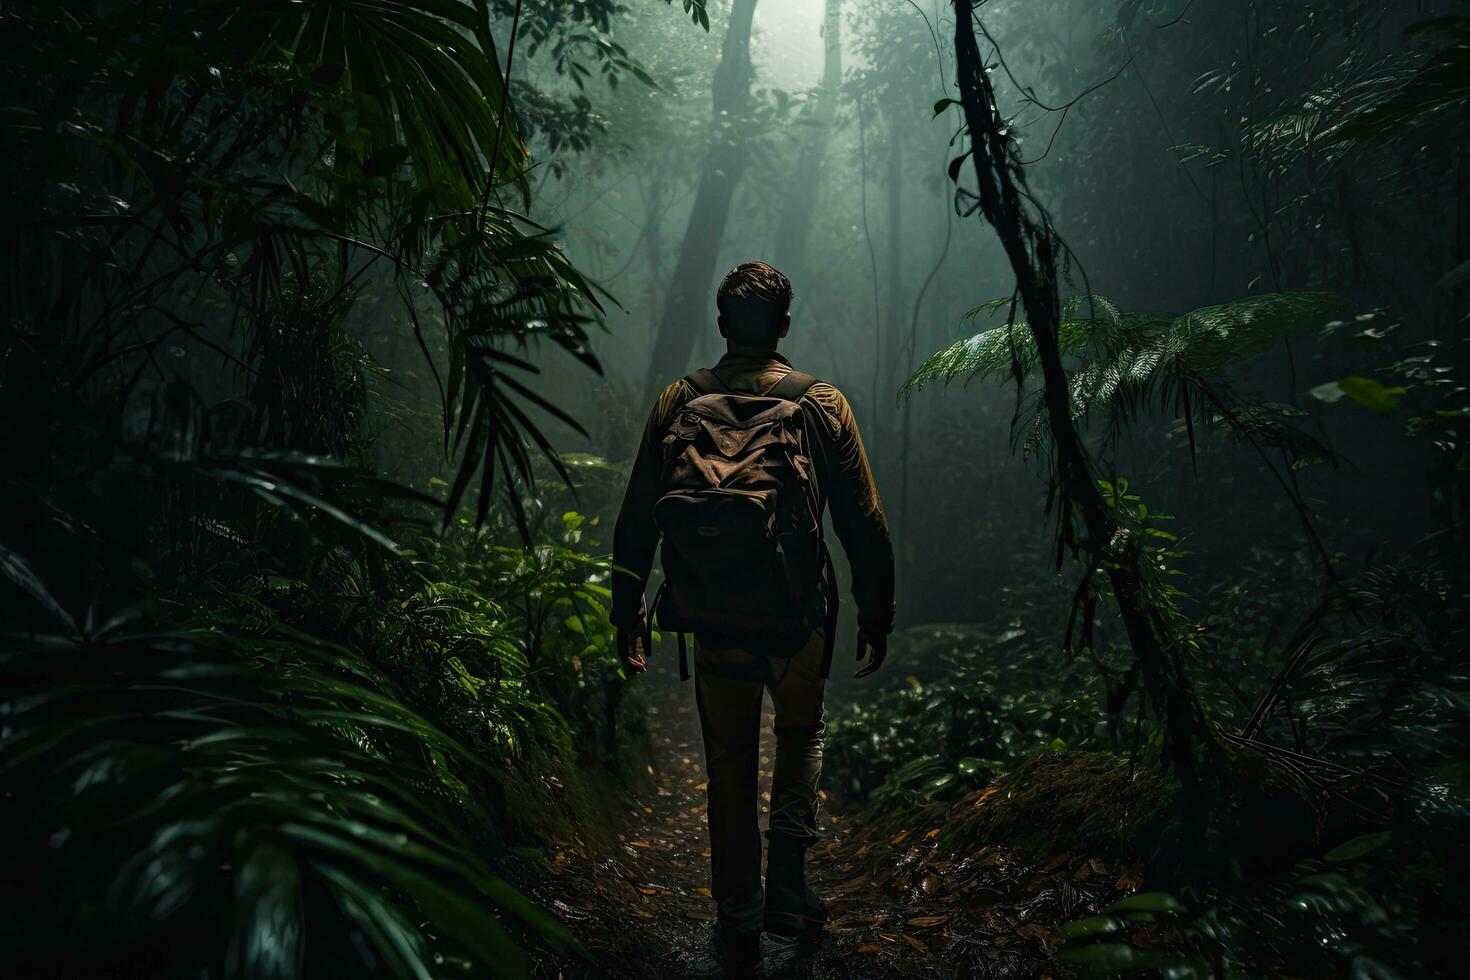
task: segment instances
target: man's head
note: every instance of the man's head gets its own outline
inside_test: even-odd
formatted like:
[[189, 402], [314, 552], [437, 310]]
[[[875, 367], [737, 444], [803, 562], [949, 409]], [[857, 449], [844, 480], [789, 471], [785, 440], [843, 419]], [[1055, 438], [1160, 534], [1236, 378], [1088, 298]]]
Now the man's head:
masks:
[[735, 346], [775, 348], [779, 339], [787, 335], [790, 325], [789, 308], [793, 294], [791, 285], [786, 276], [764, 262], [752, 261], [738, 265], [724, 277], [717, 292], [718, 322], [720, 333]]

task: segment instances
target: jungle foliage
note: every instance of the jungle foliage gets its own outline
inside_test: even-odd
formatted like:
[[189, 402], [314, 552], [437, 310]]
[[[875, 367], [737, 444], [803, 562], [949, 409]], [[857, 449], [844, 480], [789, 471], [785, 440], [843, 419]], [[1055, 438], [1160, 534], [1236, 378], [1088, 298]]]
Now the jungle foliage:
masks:
[[795, 326], [783, 352], [844, 388], [860, 419], [896, 534], [901, 623], [879, 685], [833, 680], [826, 784], [844, 819], [878, 841], [923, 840], [944, 863], [1014, 847], [1042, 864], [1103, 857], [1122, 899], [1038, 939], [1035, 967], [1087, 976], [1454, 976], [1461, 972], [1470, 686], [1463, 658], [1470, 583], [1470, 18], [1455, 0], [1407, 4], [1044, 0], [1034, 2], [482, 0], [25, 0], [0, 10], [0, 126], [9, 163], [0, 226], [0, 775], [8, 901], [0, 921], [0, 973], [19, 976], [526, 975], [539, 968], [598, 971], [540, 891], [547, 849], [608, 853], [664, 723], [618, 664], [608, 617], [608, 533], [651, 389], [714, 351], [703, 297], [726, 264], [770, 256], [796, 280]]
[[[596, 290], [521, 209], [530, 201], [529, 159], [509, 89], [484, 3], [211, 3], [17, 4], [4, 10], [7, 151], [3, 373], [5, 644], [5, 862], [26, 900], [6, 915], [3, 963], [7, 975], [292, 976], [368, 972], [420, 977], [451, 970], [525, 974], [533, 944], [577, 954], [571, 934], [505, 879], [514, 846], [534, 846], [590, 792], [577, 774], [590, 753], [621, 760], [631, 735], [606, 623], [608, 566], [575, 546], [584, 518], [535, 497], [535, 467], [574, 483], [531, 412], [575, 424], [523, 379], [539, 371], [525, 356], [545, 340], [596, 371], [587, 328], [601, 312]], [[407, 369], [438, 392], [437, 420], [381, 384], [391, 373], [349, 325], [359, 302], [391, 322], [418, 357]], [[440, 465], [404, 484], [378, 477], [367, 423], [399, 401], [419, 443], [439, 446]], [[558, 44], [566, 73], [639, 67], [543, 10], [532, 37]]]

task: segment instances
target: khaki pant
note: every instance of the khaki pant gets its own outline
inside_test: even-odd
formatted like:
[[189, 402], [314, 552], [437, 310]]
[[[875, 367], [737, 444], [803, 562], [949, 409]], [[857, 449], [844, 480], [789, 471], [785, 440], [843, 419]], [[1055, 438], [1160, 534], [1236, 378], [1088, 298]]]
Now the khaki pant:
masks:
[[762, 927], [764, 902], [761, 878], [761, 846], [758, 819], [759, 740], [764, 690], [770, 690], [774, 707], [777, 746], [771, 794], [769, 833], [786, 835], [810, 843], [817, 839], [818, 783], [822, 766], [824, 680], [821, 673], [825, 637], [818, 629], [796, 655], [788, 659], [758, 657], [743, 649], [710, 649], [701, 644], [695, 653], [696, 695], [705, 748], [708, 783], [708, 811], [713, 891], [721, 919], [735, 929], [758, 929]]

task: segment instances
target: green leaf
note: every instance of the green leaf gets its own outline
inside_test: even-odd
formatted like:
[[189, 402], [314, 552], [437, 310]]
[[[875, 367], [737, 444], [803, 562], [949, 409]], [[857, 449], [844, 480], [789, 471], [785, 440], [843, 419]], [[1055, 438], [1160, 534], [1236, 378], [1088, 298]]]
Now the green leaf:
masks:
[[1068, 922], [1056, 928], [1054, 932], [1056, 936], [1070, 942], [1096, 938], [1105, 935], [1114, 934], [1123, 930], [1123, 923], [1118, 918], [1110, 916], [1094, 916]]
[[952, 773], [945, 773], [925, 781], [919, 792], [926, 797], [937, 797], [945, 793], [954, 787], [957, 781], [956, 775]]
[[77, 631], [77, 624], [50, 591], [24, 556], [3, 544], [0, 544], [0, 574], [29, 595], [41, 605], [59, 622], [63, 624], [73, 633]]
[[1335, 382], [1342, 392], [1354, 401], [1374, 412], [1383, 415], [1390, 414], [1396, 410], [1407, 390], [1401, 386], [1386, 386], [1376, 380], [1360, 376], [1348, 376]]
[[1393, 834], [1390, 830], [1354, 838], [1339, 845], [1326, 853], [1325, 860], [1336, 863], [1355, 860], [1381, 848], [1392, 840]]
[[1169, 914], [1181, 914], [1186, 911], [1184, 905], [1172, 894], [1160, 891], [1138, 893], [1107, 906], [1105, 912], [1119, 912], [1142, 911]]

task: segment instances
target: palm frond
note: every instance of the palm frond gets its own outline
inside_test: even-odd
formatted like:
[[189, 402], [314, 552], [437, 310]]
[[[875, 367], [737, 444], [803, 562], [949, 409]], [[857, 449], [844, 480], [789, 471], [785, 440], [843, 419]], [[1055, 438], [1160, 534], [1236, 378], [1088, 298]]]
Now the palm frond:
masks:
[[[42, 60], [60, 59], [68, 74], [57, 86], [72, 96], [45, 109], [20, 106], [5, 119], [14, 136], [29, 145], [44, 138], [46, 110], [65, 117], [54, 151], [104, 178], [70, 198], [35, 194], [36, 212], [20, 222], [56, 275], [17, 275], [17, 281], [50, 282], [69, 268], [91, 269], [89, 280], [54, 303], [43, 287], [28, 308], [10, 309], [12, 328], [63, 347], [85, 377], [127, 359], [146, 359], [165, 338], [181, 333], [252, 372], [231, 341], [174, 308], [187, 282], [209, 291], [221, 287], [252, 353], [279, 316], [339, 318], [356, 279], [375, 263], [397, 283], [404, 317], [436, 379], [442, 366], [446, 451], [462, 452], [462, 476], [482, 475], [479, 515], [485, 513], [496, 484], [530, 483], [529, 453], [555, 454], [536, 411], [577, 427], [545, 399], [502, 371], [481, 369], [493, 352], [549, 341], [596, 371], [587, 328], [602, 313], [597, 288], [572, 265], [547, 230], [512, 209], [486, 202], [491, 188], [516, 187], [526, 199], [525, 157], [482, 5], [466, 0], [332, 0], [317, 5], [191, 2], [167, 9], [134, 3], [93, 19], [80, 34], [58, 13], [30, 24]], [[426, 284], [439, 310], [432, 318], [416, 307]], [[187, 50], [159, 46], [182, 31], [192, 38]], [[473, 450], [460, 443], [466, 425], [479, 418]]]
[[33, 914], [28, 926], [36, 937], [82, 930], [93, 939], [85, 972], [117, 968], [142, 949], [170, 975], [224, 972], [289, 977], [380, 969], [402, 978], [438, 975], [437, 962], [456, 962], [490, 973], [525, 973], [530, 964], [508, 924], [570, 952], [575, 946], [565, 929], [499, 878], [481, 857], [470, 827], [495, 825], [467, 784], [499, 778], [473, 750], [406, 705], [395, 685], [349, 648], [287, 630], [258, 631], [216, 609], [205, 624], [152, 632], [125, 621], [97, 632], [5, 637], [0, 655], [9, 730], [0, 768], [8, 782], [28, 786], [28, 814], [7, 837], [7, 866], [24, 878], [52, 881], [65, 898]]

